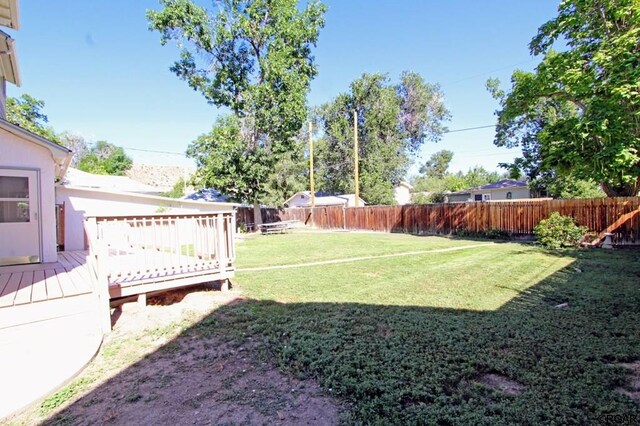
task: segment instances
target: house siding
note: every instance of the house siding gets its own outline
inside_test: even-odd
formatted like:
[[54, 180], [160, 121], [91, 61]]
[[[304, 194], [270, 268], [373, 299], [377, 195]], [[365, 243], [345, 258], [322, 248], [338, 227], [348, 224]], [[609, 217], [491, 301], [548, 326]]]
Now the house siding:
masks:
[[507, 200], [507, 193], [510, 192], [512, 193], [512, 199], [525, 199], [530, 198], [530, 192], [529, 188], [525, 187], [520, 187], [516, 188], [505, 188], [486, 190], [477, 190], [471, 191], [472, 195], [471, 196], [472, 200], [476, 194], [491, 194], [491, 200]]
[[467, 202], [471, 197], [472, 199], [472, 195], [468, 194], [448, 194], [447, 197], [449, 203]]
[[411, 202], [412, 195], [409, 188], [403, 185], [401, 185], [394, 188], [394, 197], [398, 205], [403, 205], [410, 204]]
[[55, 178], [55, 168], [51, 153], [47, 148], [32, 143], [0, 128], [0, 167], [7, 168], [39, 170], [40, 204], [40, 226], [42, 249], [42, 255], [41, 262], [57, 262], [56, 239], [55, 196], [54, 182]]
[[300, 207], [306, 204], [310, 204], [310, 198], [303, 194], [297, 194], [294, 198], [287, 203], [288, 207]]

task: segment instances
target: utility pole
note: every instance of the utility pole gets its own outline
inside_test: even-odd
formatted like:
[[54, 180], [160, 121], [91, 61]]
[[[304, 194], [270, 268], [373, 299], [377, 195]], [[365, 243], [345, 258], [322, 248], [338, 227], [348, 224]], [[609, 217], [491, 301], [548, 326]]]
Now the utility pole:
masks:
[[312, 124], [310, 120], [308, 128], [309, 128], [309, 138], [310, 156], [309, 160], [310, 180], [311, 204], [311, 208], [315, 208], [315, 200], [314, 177], [314, 152], [313, 147], [312, 128]]
[[358, 151], [359, 153], [358, 146], [358, 135], [357, 116], [357, 112], [358, 111], [354, 110], [354, 147], [355, 169], [354, 177], [355, 181], [355, 207], [359, 207], [359, 167], [358, 162], [359, 164]]

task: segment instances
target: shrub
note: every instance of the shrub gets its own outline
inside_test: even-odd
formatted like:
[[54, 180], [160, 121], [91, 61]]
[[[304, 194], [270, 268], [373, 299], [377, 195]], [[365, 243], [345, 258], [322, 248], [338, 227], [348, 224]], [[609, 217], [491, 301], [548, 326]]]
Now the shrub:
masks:
[[546, 247], [552, 249], [558, 249], [564, 247], [573, 247], [578, 246], [580, 238], [588, 231], [588, 227], [578, 226], [573, 218], [568, 216], [561, 216], [558, 212], [554, 212], [546, 219], [542, 219], [534, 229], [534, 233], [536, 240]]
[[506, 240], [511, 238], [511, 234], [507, 231], [503, 229], [499, 228], [492, 228], [483, 232], [484, 236], [484, 237], [489, 239], [502, 240]]
[[507, 240], [512, 238], [512, 234], [503, 229], [499, 228], [493, 228], [483, 231], [476, 232], [465, 228], [457, 228], [453, 231], [453, 235], [462, 238], [482, 238], [494, 240]]

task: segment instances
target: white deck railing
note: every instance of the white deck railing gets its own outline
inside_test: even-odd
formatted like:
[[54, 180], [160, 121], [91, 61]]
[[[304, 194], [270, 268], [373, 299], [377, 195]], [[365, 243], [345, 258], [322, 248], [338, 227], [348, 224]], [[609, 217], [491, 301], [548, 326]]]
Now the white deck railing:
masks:
[[[186, 285], [184, 280], [188, 278], [190, 285], [201, 276], [203, 282], [229, 278], [235, 258], [235, 211], [203, 214], [91, 217], [86, 219], [85, 228], [89, 252], [89, 262], [101, 306], [107, 306], [111, 295], [109, 289], [119, 288], [119, 295], [145, 294], [151, 291]], [[166, 282], [161, 286], [154, 287], [154, 283]]]

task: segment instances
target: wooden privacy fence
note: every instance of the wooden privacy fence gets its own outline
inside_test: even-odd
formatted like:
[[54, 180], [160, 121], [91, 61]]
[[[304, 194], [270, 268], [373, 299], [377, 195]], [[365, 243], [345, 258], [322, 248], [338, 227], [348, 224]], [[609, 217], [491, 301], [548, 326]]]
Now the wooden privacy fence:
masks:
[[[310, 226], [325, 229], [364, 230], [421, 234], [451, 234], [458, 230], [480, 233], [495, 229], [503, 230], [517, 236], [532, 236], [534, 227], [553, 212], [574, 217], [579, 225], [586, 226], [595, 233], [610, 232], [614, 234], [614, 241], [620, 243], [640, 243], [640, 197], [622, 197], [614, 198], [580, 199], [572, 200], [538, 200], [503, 202], [481, 202], [393, 206], [372, 206], [355, 208], [329, 207], [273, 209], [263, 209], [262, 214], [264, 223], [282, 220], [298, 220]], [[253, 211], [246, 214], [253, 221]]]

